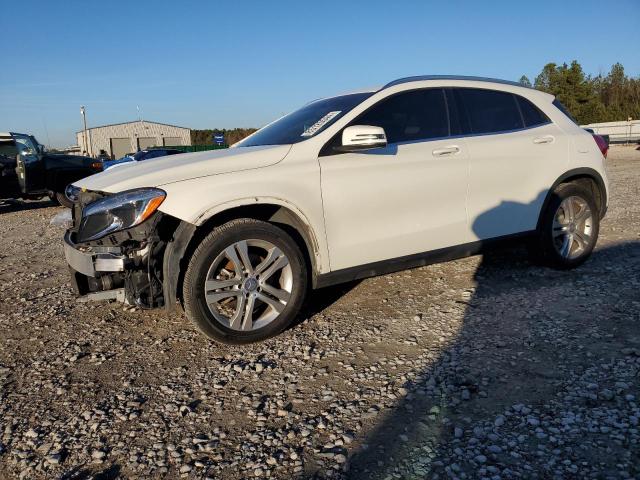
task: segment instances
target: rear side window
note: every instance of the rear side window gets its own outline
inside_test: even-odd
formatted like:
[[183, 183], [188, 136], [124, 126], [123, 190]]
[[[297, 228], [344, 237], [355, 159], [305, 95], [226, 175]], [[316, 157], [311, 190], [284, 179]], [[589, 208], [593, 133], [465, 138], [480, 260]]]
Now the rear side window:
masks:
[[517, 101], [524, 121], [525, 127], [529, 128], [548, 123], [550, 122], [549, 118], [539, 109], [531, 102], [523, 97], [516, 95]]
[[523, 128], [523, 121], [514, 95], [507, 92], [479, 89], [470, 89], [462, 88], [457, 90], [459, 100], [467, 116], [468, 124], [464, 130], [468, 129], [470, 133], [477, 134], [496, 133]]
[[444, 90], [440, 89], [426, 89], [400, 93], [377, 103], [355, 120], [352, 124], [368, 125], [377, 126], [384, 128], [389, 143], [395, 143], [445, 137], [449, 135], [449, 125]]

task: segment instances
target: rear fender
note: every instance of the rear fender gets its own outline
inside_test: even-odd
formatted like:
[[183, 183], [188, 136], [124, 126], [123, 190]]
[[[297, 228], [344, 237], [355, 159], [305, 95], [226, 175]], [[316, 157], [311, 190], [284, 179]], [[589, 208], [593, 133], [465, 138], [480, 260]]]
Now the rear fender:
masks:
[[591, 178], [597, 185], [601, 201], [601, 205], [600, 214], [602, 219], [606, 213], [608, 196], [605, 183], [601, 175], [596, 170], [586, 167], [569, 170], [566, 172], [557, 179], [547, 193], [540, 212], [537, 227], [538, 231], [540, 229], [543, 215], [547, 207], [553, 196], [553, 193], [560, 184], [565, 183], [573, 178], [580, 177], [585, 178]]

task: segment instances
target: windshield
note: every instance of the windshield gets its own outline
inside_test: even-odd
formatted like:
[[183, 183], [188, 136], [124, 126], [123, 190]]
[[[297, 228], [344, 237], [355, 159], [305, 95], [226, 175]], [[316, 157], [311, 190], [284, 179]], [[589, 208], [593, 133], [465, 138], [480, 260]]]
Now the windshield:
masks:
[[283, 145], [297, 143], [316, 135], [367, 98], [371, 96], [374, 92], [366, 92], [346, 95], [314, 101], [264, 127], [251, 136], [240, 142], [235, 146], [244, 147], [267, 145]]

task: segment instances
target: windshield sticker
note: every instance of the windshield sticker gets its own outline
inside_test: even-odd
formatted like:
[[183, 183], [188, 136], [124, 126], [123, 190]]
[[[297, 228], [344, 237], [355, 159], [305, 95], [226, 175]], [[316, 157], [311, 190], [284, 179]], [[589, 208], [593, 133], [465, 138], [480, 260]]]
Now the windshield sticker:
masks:
[[305, 137], [309, 137], [314, 135], [317, 131], [334, 118], [342, 112], [340, 111], [333, 111], [328, 113], [319, 120], [314, 124], [305, 130], [301, 135], [301, 136]]

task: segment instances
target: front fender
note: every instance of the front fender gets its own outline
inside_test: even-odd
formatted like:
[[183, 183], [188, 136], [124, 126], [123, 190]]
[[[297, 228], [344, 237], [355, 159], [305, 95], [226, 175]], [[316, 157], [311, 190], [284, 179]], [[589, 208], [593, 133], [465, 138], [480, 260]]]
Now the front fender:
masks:
[[173, 311], [178, 305], [178, 294], [181, 278], [186, 267], [185, 254], [192, 249], [191, 242], [199, 228], [208, 228], [204, 224], [218, 216], [218, 220], [222, 223], [230, 218], [226, 213], [234, 214], [233, 210], [238, 208], [256, 206], [265, 206], [276, 207], [275, 213], [265, 220], [291, 227], [300, 234], [306, 246], [311, 262], [312, 283], [315, 287], [318, 275], [321, 271], [322, 258], [317, 237], [309, 221], [303, 213], [295, 206], [283, 199], [251, 197], [227, 202], [207, 210], [205, 214], [201, 215], [196, 223], [192, 223], [181, 220], [165, 250], [163, 261], [163, 289], [165, 304], [168, 310]]
[[183, 221], [182, 220], [174, 232], [172, 240], [168, 243], [164, 253], [163, 262], [163, 293], [165, 304], [165, 308], [169, 311], [174, 311], [178, 305], [177, 298], [181, 271], [186, 267], [182, 261], [190, 242], [194, 235], [197, 228], [196, 225]]

